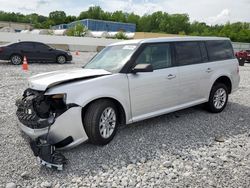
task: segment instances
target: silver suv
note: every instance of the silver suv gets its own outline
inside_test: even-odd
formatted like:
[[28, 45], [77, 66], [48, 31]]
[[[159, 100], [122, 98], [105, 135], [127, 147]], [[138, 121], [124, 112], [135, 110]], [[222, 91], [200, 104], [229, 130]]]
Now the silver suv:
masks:
[[29, 87], [24, 93], [22, 98], [17, 101], [17, 115], [20, 121], [20, 128], [33, 139], [46, 136], [47, 141], [57, 147], [67, 148], [75, 146], [87, 140], [94, 144], [104, 145], [112, 140], [120, 124], [128, 124], [157, 116], [204, 103], [209, 111], [213, 113], [221, 112], [226, 106], [229, 94], [236, 90], [239, 84], [239, 73], [238, 62], [234, 55], [233, 49], [230, 40], [226, 38], [208, 37], [182, 37], [178, 38], [165, 38], [132, 40], [116, 43], [107, 47], [99, 53], [82, 68], [44, 73], [31, 77], [29, 81]]

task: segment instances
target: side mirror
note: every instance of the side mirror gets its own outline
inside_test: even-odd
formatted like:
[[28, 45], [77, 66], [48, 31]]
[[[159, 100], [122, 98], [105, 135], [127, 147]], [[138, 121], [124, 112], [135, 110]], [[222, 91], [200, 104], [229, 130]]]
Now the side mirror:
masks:
[[138, 64], [132, 69], [132, 73], [143, 72], [153, 72], [153, 68], [151, 64]]
[[53, 48], [49, 48], [49, 51], [53, 51]]

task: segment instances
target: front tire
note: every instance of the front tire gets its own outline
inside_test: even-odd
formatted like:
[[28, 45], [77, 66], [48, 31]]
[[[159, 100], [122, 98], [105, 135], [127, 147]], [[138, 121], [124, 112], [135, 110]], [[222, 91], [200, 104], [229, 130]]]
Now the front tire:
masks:
[[228, 100], [228, 89], [225, 84], [221, 83], [215, 83], [211, 90], [209, 98], [209, 100], [206, 104], [207, 110], [213, 113], [218, 113], [223, 111], [227, 104]]
[[63, 55], [59, 55], [57, 58], [57, 63], [60, 64], [65, 64], [66, 62], [66, 57]]
[[90, 104], [85, 114], [84, 120], [84, 124], [85, 130], [89, 138], [89, 140], [92, 144], [101, 145], [105, 145], [111, 141], [115, 135], [117, 130], [118, 118], [117, 108], [116, 107], [112, 101], [108, 100], [98, 100]]
[[19, 55], [15, 55], [17, 54], [13, 55], [10, 57], [10, 62], [14, 65], [18, 65], [22, 64], [22, 60], [23, 61], [21, 56]]

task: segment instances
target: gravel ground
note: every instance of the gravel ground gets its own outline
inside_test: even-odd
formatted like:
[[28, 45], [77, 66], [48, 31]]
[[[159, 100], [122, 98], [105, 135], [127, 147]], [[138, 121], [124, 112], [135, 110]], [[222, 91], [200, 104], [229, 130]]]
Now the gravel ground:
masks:
[[0, 187], [11, 186], [10, 182], [19, 187], [136, 187], [250, 187], [250, 97], [250, 64], [240, 68], [241, 82], [239, 90], [230, 96], [227, 108], [221, 114], [210, 114], [198, 106], [130, 125], [120, 127], [114, 140], [108, 145], [101, 147], [86, 143], [63, 153], [69, 161], [64, 170], [60, 172], [38, 165], [28, 144], [26, 136], [22, 134], [17, 126], [17, 119], [15, 115], [15, 99], [22, 94], [23, 90], [27, 87], [27, 77], [42, 72], [79, 67], [94, 55], [94, 53], [81, 53], [80, 56], [74, 56], [74, 62], [65, 65], [51, 64], [30, 64], [27, 74], [22, 71], [20, 66], [13, 66], [4, 62], [0, 63], [1, 74], [0, 93], [0, 170]]

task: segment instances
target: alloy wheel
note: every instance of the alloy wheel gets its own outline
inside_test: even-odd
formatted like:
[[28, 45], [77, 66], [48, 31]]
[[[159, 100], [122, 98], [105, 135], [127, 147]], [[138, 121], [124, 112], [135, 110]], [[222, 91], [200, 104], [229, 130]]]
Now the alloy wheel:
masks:
[[20, 56], [15, 55], [11, 58], [11, 62], [15, 65], [17, 65], [21, 64], [22, 60]]
[[103, 112], [100, 119], [99, 126], [100, 135], [104, 138], [106, 139], [110, 137], [114, 131], [116, 124], [116, 114], [114, 109], [110, 107], [107, 107]]
[[66, 62], [66, 58], [63, 56], [59, 56], [57, 60], [59, 62], [57, 63], [64, 64]]
[[226, 92], [224, 88], [219, 88], [215, 93], [213, 98], [213, 102], [214, 106], [216, 109], [220, 109], [224, 107], [222, 106], [224, 106], [226, 102], [227, 96]]

